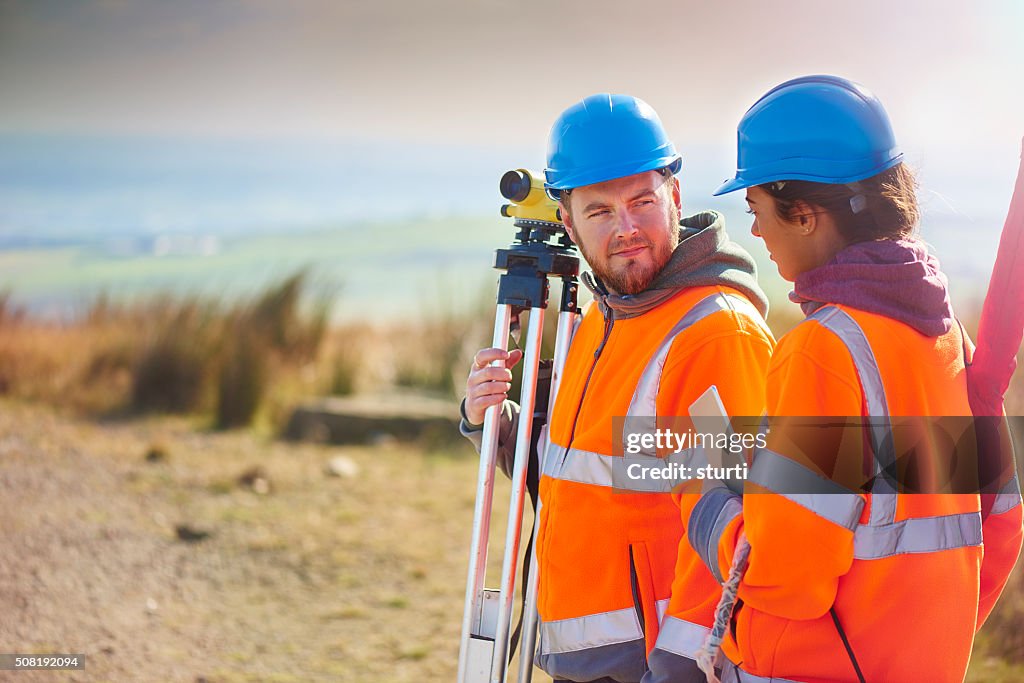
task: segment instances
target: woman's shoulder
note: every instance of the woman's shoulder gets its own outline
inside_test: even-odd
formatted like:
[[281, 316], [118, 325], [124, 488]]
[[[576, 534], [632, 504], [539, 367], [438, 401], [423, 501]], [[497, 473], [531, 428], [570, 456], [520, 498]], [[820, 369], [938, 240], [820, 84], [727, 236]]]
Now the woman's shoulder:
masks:
[[792, 379], [794, 375], [829, 375], [852, 385], [857, 385], [857, 374], [850, 348], [845, 340], [816, 317], [808, 317], [779, 339], [769, 369], [770, 373], [784, 373]]
[[776, 350], [776, 354], [804, 353], [816, 356], [825, 353], [829, 354], [845, 348], [845, 344], [834, 331], [828, 329], [823, 321], [817, 317], [807, 317], [779, 339]]

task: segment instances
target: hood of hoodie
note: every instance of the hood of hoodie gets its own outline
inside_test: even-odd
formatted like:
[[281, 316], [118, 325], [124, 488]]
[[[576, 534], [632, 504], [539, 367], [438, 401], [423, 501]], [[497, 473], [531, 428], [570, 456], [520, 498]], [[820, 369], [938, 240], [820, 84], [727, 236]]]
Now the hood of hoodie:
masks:
[[613, 316], [617, 319], [636, 317], [656, 307], [678, 293], [681, 288], [722, 285], [742, 292], [765, 316], [768, 310], [768, 299], [756, 281], [756, 265], [746, 250], [728, 239], [723, 215], [713, 211], [705, 211], [680, 219], [679, 243], [668, 262], [645, 290], [633, 295], [622, 295], [611, 293], [589, 273], [584, 273], [582, 280], [591, 291], [605, 317]]
[[953, 323], [953, 314], [948, 295], [947, 279], [941, 271], [937, 258], [929, 253], [925, 244], [917, 240], [882, 240], [852, 244], [843, 249], [828, 263], [797, 276], [790, 299], [801, 305], [805, 315], [809, 315], [825, 304], [841, 304], [901, 321], [927, 336], [933, 337], [948, 333]]

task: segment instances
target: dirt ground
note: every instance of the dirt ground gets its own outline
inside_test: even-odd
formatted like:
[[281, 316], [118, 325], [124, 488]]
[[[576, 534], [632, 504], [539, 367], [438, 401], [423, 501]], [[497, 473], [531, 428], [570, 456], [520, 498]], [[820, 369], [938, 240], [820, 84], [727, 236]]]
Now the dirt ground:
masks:
[[[390, 444], [353, 448], [288, 443], [244, 432], [212, 433], [185, 419], [161, 418], [100, 424], [60, 417], [49, 408], [0, 401], [0, 653], [85, 653], [86, 670], [62, 672], [0, 672], [0, 681], [270, 681], [404, 682], [454, 680], [476, 474], [476, 455], [462, 445], [425, 449]], [[968, 680], [1019, 681], [1021, 672], [996, 659], [978, 657]], [[329, 460], [346, 457], [340, 477], [324, 472]], [[497, 553], [492, 553], [492, 576], [498, 575]], [[493, 528], [505, 528], [499, 513]], [[537, 683], [551, 680], [537, 673]]]
[[[448, 681], [455, 675], [476, 472], [475, 455], [461, 446], [434, 451], [385, 444], [372, 448], [346, 448], [281, 442], [244, 432], [217, 433], [200, 430], [186, 420], [167, 418], [100, 424], [58, 417], [48, 408], [0, 401], [0, 597], [0, 651], [12, 653], [84, 653], [87, 669], [73, 672], [0, 672], [0, 681]], [[337, 455], [349, 459], [343, 476], [327, 476], [325, 465]]]

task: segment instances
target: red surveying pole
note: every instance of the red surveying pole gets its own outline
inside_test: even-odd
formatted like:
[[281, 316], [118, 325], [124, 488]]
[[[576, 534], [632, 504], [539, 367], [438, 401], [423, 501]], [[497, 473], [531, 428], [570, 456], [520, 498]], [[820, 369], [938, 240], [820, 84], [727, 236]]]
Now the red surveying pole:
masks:
[[1000, 484], [1012, 476], [1013, 458], [1006, 441], [1005, 423], [1002, 419], [1005, 393], [1017, 364], [1016, 356], [1024, 336], [1024, 152], [1021, 162], [979, 323], [976, 348], [967, 374], [970, 404], [978, 433], [983, 515], [988, 515]]

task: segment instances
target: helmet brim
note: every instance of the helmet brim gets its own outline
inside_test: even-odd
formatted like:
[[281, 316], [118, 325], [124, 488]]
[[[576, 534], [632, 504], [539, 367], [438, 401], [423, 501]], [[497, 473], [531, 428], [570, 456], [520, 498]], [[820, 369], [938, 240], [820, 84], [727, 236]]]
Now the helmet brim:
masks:
[[749, 187], [753, 184], [740, 178], [732, 178], [721, 184], [712, 194], [712, 196], [718, 196]]
[[903, 153], [893, 149], [891, 158], [876, 166], [858, 173], [850, 175], [837, 175], [823, 176], [801, 172], [792, 169], [758, 174], [756, 170], [750, 177], [744, 178], [738, 176], [723, 183], [711, 196], [717, 196], [738, 190], [771, 182], [796, 180], [812, 182], [823, 184], [844, 184], [864, 180], [875, 176], [895, 166], [903, 161]]
[[552, 198], [557, 199], [561, 191], [574, 189], [664, 168], [668, 168], [672, 176], [678, 174], [682, 166], [682, 158], [678, 153], [640, 163], [634, 162], [598, 169], [589, 169], [576, 175], [563, 178], [557, 183], [545, 183], [545, 189]]

